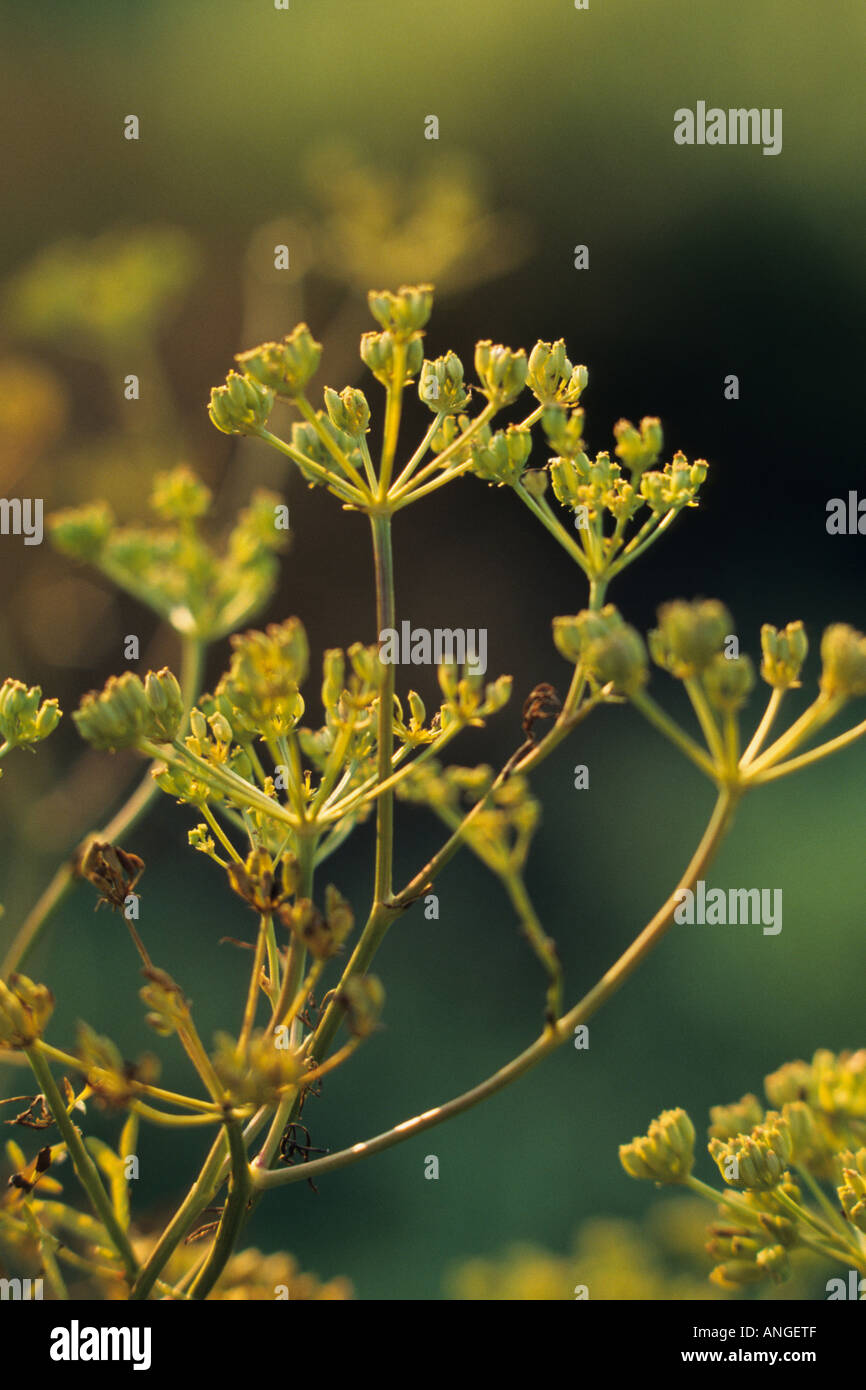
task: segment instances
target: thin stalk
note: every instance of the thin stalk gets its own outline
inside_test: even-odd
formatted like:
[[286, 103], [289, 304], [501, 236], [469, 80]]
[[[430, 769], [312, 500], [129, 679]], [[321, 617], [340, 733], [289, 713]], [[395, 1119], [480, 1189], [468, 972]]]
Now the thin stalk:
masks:
[[133, 1282], [138, 1272], [138, 1264], [126, 1232], [120, 1226], [109, 1198], [104, 1188], [97, 1168], [70, 1118], [47, 1061], [36, 1044], [26, 1049], [26, 1054], [49, 1109], [65, 1143], [71, 1162], [95, 1212], [117, 1252], [128, 1278]]
[[231, 1161], [231, 1175], [228, 1195], [213, 1248], [190, 1290], [190, 1298], [194, 1300], [205, 1299], [221, 1275], [233, 1251], [246, 1215], [251, 1188], [250, 1172], [243, 1135], [236, 1120], [227, 1118], [226, 1125]]
[[755, 731], [740, 760], [739, 765], [741, 769], [746, 769], [762, 747], [776, 719], [786, 689], [781, 687], [774, 687], [772, 691], [763, 715]]
[[238, 1049], [241, 1053], [246, 1049], [254, 1024], [262, 976], [270, 917], [271, 913], [262, 913], [260, 919], [254, 958], [241, 1030], [238, 1042]]
[[279, 1171], [255, 1171], [251, 1179], [257, 1189], [265, 1189], [323, 1175], [393, 1146], [465, 1111], [512, 1083], [573, 1036], [574, 1028], [588, 1019], [615, 993], [643, 959], [658, 943], [670, 925], [684, 888], [693, 888], [713, 857], [731, 821], [737, 802], [737, 790], [724, 787], [720, 792], [702, 839], [680, 881], [662, 906], [628, 948], [583, 998], [528, 1048], [505, 1066], [472, 1089], [367, 1141], [297, 1167]]
[[650, 723], [672, 742], [706, 775], [713, 780], [717, 780], [717, 769], [711, 760], [695, 741], [670, 718], [665, 713], [645, 691], [637, 691], [630, 696], [631, 701]]
[[259, 437], [313, 475], [320, 482], [327, 485], [332, 492], [355, 506], [364, 506], [368, 499], [364, 492], [360, 491], [300, 452], [266, 429], [262, 428], [257, 433]]
[[695, 711], [709, 749], [720, 768], [725, 765], [725, 751], [717, 722], [709, 703], [702, 685], [696, 676], [685, 680], [684, 685]]
[[[9, 974], [18, 969], [47, 919], [65, 897], [78, 875], [78, 866], [88, 845], [95, 840], [116, 844], [142, 818], [161, 791], [148, 770], [144, 778], [116, 813], [103, 828], [87, 835], [70, 858], [60, 866], [15, 935], [0, 966], [0, 977], [7, 978]], [[181, 682], [186, 717], [196, 698], [201, 682], [204, 664], [205, 644], [195, 637], [183, 637], [182, 642]]]
[[769, 782], [813, 763], [847, 746], [866, 733], [866, 720], [846, 732], [797, 757], [775, 765], [764, 771], [750, 770], [749, 781], [758, 784]]

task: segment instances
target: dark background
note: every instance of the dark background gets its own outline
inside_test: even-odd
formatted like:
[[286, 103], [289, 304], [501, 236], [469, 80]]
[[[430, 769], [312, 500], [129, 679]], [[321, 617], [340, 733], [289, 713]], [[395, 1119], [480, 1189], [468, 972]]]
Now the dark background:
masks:
[[[108, 494], [125, 520], [143, 517], [150, 474], [185, 458], [217, 489], [220, 525], [257, 481], [287, 488], [295, 540], [267, 620], [300, 614], [314, 651], [375, 637], [369, 547], [363, 521], [302, 486], [262, 445], [230, 441], [209, 427], [203, 403], [239, 351], [306, 318], [327, 349], [318, 385], [361, 381], [354, 346], [367, 321], [365, 289], [430, 278], [440, 291], [426, 343], [429, 357], [453, 347], [469, 367], [479, 337], [523, 347], [564, 335], [573, 361], [588, 363], [587, 434], [593, 450], [611, 447], [614, 420], [660, 414], [667, 446], [711, 461], [702, 500], [610, 593], [631, 622], [646, 631], [661, 600], [699, 595], [723, 598], [735, 615], [744, 649], [757, 653], [760, 623], [804, 619], [814, 646], [797, 711], [814, 690], [820, 629], [834, 619], [866, 627], [861, 538], [826, 535], [826, 501], [862, 485], [863, 157], [859, 87], [866, 13], [858, 3], [593, 0], [585, 13], [564, 0], [294, 1], [286, 14], [263, 1], [2, 6], [3, 215], [0, 264], [9, 295], [0, 338], [0, 424], [11, 442], [0, 467], [3, 495], [44, 495], [46, 510]], [[247, 1235], [264, 1249], [287, 1247], [320, 1275], [348, 1274], [361, 1298], [440, 1297], [448, 1269], [523, 1239], [563, 1251], [585, 1216], [643, 1211], [650, 1194], [622, 1174], [615, 1150], [664, 1106], [684, 1104], [700, 1125], [709, 1104], [735, 1099], [788, 1058], [862, 1044], [864, 749], [857, 748], [747, 799], [709, 878], [716, 884], [783, 888], [784, 928], [775, 938], [749, 927], [677, 929], [591, 1026], [589, 1052], [566, 1049], [481, 1109], [309, 1189], [296, 1186], [261, 1206]], [[393, 930], [375, 967], [388, 988], [386, 1027], [311, 1105], [314, 1142], [338, 1149], [471, 1086], [529, 1043], [540, 1023], [542, 983], [500, 888], [465, 854], [439, 882], [440, 921], [415, 908]], [[534, 778], [545, 808], [527, 879], [543, 920], [561, 948], [571, 1001], [597, 979], [668, 893], [696, 844], [713, 801], [710, 786], [627, 708], [595, 715]], [[488, 627], [490, 674], [513, 673], [516, 701], [486, 732], [462, 736], [455, 760], [502, 762], [519, 742], [519, 697], [543, 678], [564, 687], [569, 673], [550, 642], [550, 617], [585, 605], [582, 576], [509, 492], [467, 478], [396, 518], [397, 613], [417, 626]], [[139, 632], [148, 665], [177, 657], [149, 615], [50, 552], [0, 539], [4, 602], [0, 635], [3, 668], [74, 706], [81, 693], [122, 667], [122, 636]], [[184, 848], [191, 813], [163, 802], [125, 846], [146, 858], [141, 924], [151, 952], [192, 994], [204, 1037], [241, 1010], [243, 959], [218, 939], [250, 928], [214, 866]], [[47, 246], [159, 225], [185, 232], [187, 264], [152, 333], [102, 334], [27, 320], [14, 288]], [[2, 791], [4, 929], [10, 933], [62, 853], [121, 796], [137, 770], [122, 759], [84, 758], [70, 720], [35, 759], [8, 759]], [[61, 995], [51, 1040], [66, 1045], [76, 1016], [113, 1035], [128, 1055], [152, 1044], [137, 1004], [135, 962], [120, 926], [81, 888], [52, 921], [27, 967]], [[674, 146], [673, 111], [697, 103], [783, 108], [783, 152]], [[143, 1130], [138, 1210], [156, 1215], [177, 1203], [203, 1142]], [[421, 865], [442, 835], [428, 815], [404, 810], [398, 823], [398, 883]], [[327, 867], [360, 912], [371, 885], [371, 834], [365, 830]], [[118, 379], [138, 369], [144, 389], [134, 417], [114, 403]], [[275, 241], [289, 243], [293, 268], [281, 276], [268, 267]], [[652, 693], [681, 714], [676, 688], [656, 671]], [[428, 419], [417, 404], [409, 406], [404, 448]], [[590, 790], [573, 791], [574, 763], [590, 765]], [[185, 1074], [162, 1043], [166, 1086]], [[122, 139], [124, 115], [140, 116], [140, 142]], [[423, 1180], [425, 1155], [439, 1155], [440, 1181]], [[590, 270], [572, 269], [577, 243], [589, 246]], [[739, 376], [740, 400], [723, 399], [726, 374]], [[224, 668], [226, 647], [210, 654], [209, 681]], [[423, 139], [429, 113], [440, 117], [439, 142]], [[381, 392], [363, 381], [381, 426]]]

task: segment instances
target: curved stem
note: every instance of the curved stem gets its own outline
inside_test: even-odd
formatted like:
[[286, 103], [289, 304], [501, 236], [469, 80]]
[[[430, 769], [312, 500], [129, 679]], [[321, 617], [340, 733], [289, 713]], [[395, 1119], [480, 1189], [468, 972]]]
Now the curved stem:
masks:
[[331, 1172], [399, 1143], [465, 1111], [513, 1082], [572, 1036], [576, 1026], [590, 1018], [620, 987], [636, 967], [660, 940], [670, 925], [683, 888], [692, 888], [713, 857], [730, 823], [738, 797], [736, 789], [725, 788], [720, 792], [711, 817], [700, 843], [677, 886], [644, 929], [590, 991], [550, 1029], [504, 1067], [470, 1090], [369, 1140], [320, 1159], [282, 1171], [255, 1171], [251, 1179], [256, 1188], [274, 1187]]

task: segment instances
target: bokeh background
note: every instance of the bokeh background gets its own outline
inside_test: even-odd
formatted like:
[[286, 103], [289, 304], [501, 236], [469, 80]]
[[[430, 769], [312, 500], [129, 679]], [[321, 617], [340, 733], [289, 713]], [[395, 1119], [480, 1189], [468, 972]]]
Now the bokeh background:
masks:
[[[702, 502], [611, 593], [630, 620], [645, 631], [663, 599], [711, 595], [731, 606], [745, 650], [757, 651], [760, 623], [804, 619], [814, 642], [831, 619], [865, 627], [863, 537], [827, 537], [826, 501], [865, 485], [862, 458], [864, 156], [859, 91], [866, 13], [858, 0], [593, 1], [581, 12], [568, 0], [296, 0], [282, 13], [269, 0], [43, 2], [0, 5], [3, 217], [0, 226], [0, 494], [44, 497], [46, 511], [105, 495], [126, 521], [143, 518], [152, 473], [186, 460], [215, 488], [221, 528], [257, 483], [286, 491], [295, 539], [267, 620], [300, 614], [315, 652], [375, 636], [369, 546], [363, 522], [289, 474], [264, 446], [227, 440], [209, 426], [204, 403], [239, 351], [306, 318], [327, 349], [316, 387], [361, 382], [356, 338], [368, 326], [364, 291], [429, 278], [439, 291], [426, 345], [430, 357], [452, 348], [468, 363], [479, 337], [523, 347], [561, 336], [591, 374], [584, 400], [592, 449], [608, 448], [619, 416], [661, 415], [668, 445], [712, 463]], [[263, 1250], [287, 1248], [320, 1276], [348, 1275], [361, 1298], [440, 1298], [455, 1290], [454, 1267], [525, 1241], [563, 1255], [587, 1218], [642, 1216], [653, 1195], [621, 1172], [615, 1150], [664, 1106], [684, 1104], [700, 1124], [710, 1104], [734, 1100], [788, 1058], [863, 1044], [865, 746], [747, 799], [710, 877], [713, 884], [783, 888], [784, 928], [775, 938], [749, 927], [677, 929], [591, 1026], [588, 1052], [567, 1049], [480, 1109], [310, 1189], [297, 1185], [261, 1206], [246, 1235]], [[336, 1149], [449, 1097], [487, 1075], [537, 1034], [543, 985], [502, 893], [467, 855], [440, 880], [440, 921], [415, 908], [393, 930], [376, 965], [388, 991], [386, 1027], [307, 1109], [315, 1143]], [[570, 1000], [596, 980], [665, 897], [691, 853], [711, 807], [712, 789], [629, 710], [595, 715], [534, 780], [545, 806], [528, 885], [565, 961]], [[512, 672], [518, 693], [568, 675], [550, 640], [550, 617], [584, 606], [582, 577], [510, 493], [468, 478], [397, 518], [398, 613], [416, 626], [487, 627], [490, 673]], [[140, 634], [143, 667], [178, 659], [172, 640], [145, 611], [50, 551], [2, 539], [1, 667], [74, 707], [81, 693], [123, 668], [123, 635]], [[185, 848], [191, 814], [164, 801], [124, 847], [146, 858], [141, 925], [152, 955], [187, 987], [205, 1036], [242, 1006], [238, 953], [218, 940], [250, 926], [212, 864]], [[69, 720], [36, 758], [9, 759], [1, 793], [3, 931], [9, 936], [61, 855], [119, 802], [140, 771], [130, 760], [84, 754]], [[66, 1042], [83, 1016], [132, 1055], [153, 1043], [138, 1009], [136, 961], [121, 927], [82, 885], [51, 922], [29, 964], [61, 997], [52, 1036]], [[674, 146], [673, 111], [702, 99], [710, 105], [783, 108], [784, 151]], [[202, 1151], [202, 1140], [144, 1131], [137, 1200], [145, 1222], [171, 1210]], [[463, 736], [456, 760], [501, 763], [520, 742], [518, 698], [488, 731]], [[364, 830], [331, 863], [332, 877], [360, 910], [371, 885], [371, 835]], [[397, 879], [414, 872], [441, 838], [430, 817], [401, 812]], [[169, 1045], [160, 1045], [166, 1086], [185, 1077]], [[652, 691], [676, 711], [678, 691], [657, 671]], [[122, 401], [123, 376], [141, 374], [142, 400]], [[427, 422], [417, 402], [407, 410], [407, 441]], [[290, 271], [273, 270], [274, 243], [290, 246]], [[576, 762], [590, 766], [590, 790], [573, 790]], [[122, 138], [128, 113], [142, 122], [139, 142]], [[589, 246], [590, 269], [574, 270], [574, 245]], [[439, 1156], [440, 1180], [423, 1180], [426, 1155]], [[739, 376], [740, 400], [724, 400], [726, 374]], [[226, 647], [211, 653], [210, 681], [224, 668]], [[423, 138], [427, 115], [439, 116], [439, 141]]]

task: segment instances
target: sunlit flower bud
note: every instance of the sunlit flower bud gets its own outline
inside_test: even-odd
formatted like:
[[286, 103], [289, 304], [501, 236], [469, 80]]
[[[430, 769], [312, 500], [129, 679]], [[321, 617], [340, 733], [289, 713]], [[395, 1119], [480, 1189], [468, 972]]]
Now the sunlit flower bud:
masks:
[[722, 653], [718, 653], [703, 672], [703, 680], [708, 699], [713, 708], [726, 715], [736, 714], [747, 702], [755, 681], [753, 665], [749, 657], [745, 655], [729, 658]]
[[364, 393], [358, 389], [346, 386], [339, 394], [326, 386], [324, 393], [325, 404], [330, 421], [335, 427], [353, 438], [366, 433], [370, 419], [370, 409]]
[[263, 387], [280, 395], [292, 398], [302, 395], [306, 386], [319, 367], [323, 346], [313, 338], [306, 324], [301, 322], [280, 343], [268, 342], [236, 356], [236, 360], [246, 374]]
[[772, 687], [784, 690], [798, 685], [800, 672], [808, 650], [808, 642], [802, 622], [790, 623], [780, 631], [768, 624], [762, 625], [761, 638], [763, 657], [760, 676]]
[[44, 1032], [54, 1008], [54, 995], [45, 985], [35, 983], [26, 976], [12, 973], [7, 984], [0, 979], [0, 1050], [20, 1050], [31, 1046]]
[[211, 390], [209, 413], [212, 423], [222, 432], [232, 434], [255, 434], [265, 426], [273, 406], [274, 392], [249, 377], [230, 371], [225, 385]]
[[544, 406], [559, 404], [575, 404], [587, 382], [587, 369], [583, 366], [575, 368], [567, 357], [564, 339], [552, 344], [542, 341], [537, 342], [528, 359], [527, 386]]
[[763, 1120], [764, 1109], [756, 1096], [750, 1093], [742, 1097], [740, 1101], [729, 1105], [719, 1105], [710, 1108], [711, 1124], [708, 1131], [710, 1137], [724, 1141], [749, 1131]]
[[660, 419], [653, 417], [646, 417], [641, 420], [639, 432], [630, 421], [622, 419], [614, 427], [614, 435], [617, 441], [616, 455], [631, 472], [633, 481], [641, 473], [654, 465], [663, 447], [663, 437]]
[[152, 716], [148, 730], [151, 735], [161, 740], [170, 741], [177, 735], [183, 716], [183, 700], [179, 683], [170, 670], [164, 667], [158, 673], [148, 672], [144, 685], [145, 697]]
[[681, 1184], [690, 1174], [693, 1166], [695, 1132], [690, 1118], [682, 1108], [663, 1112], [651, 1122], [646, 1136], [636, 1137], [631, 1143], [619, 1146], [619, 1156], [623, 1167], [631, 1177], [669, 1184]]
[[151, 507], [164, 519], [171, 521], [189, 521], [205, 515], [209, 509], [212, 497], [211, 491], [191, 469], [185, 466], [180, 467], [156, 475], [150, 500]]
[[148, 704], [143, 684], [137, 674], [127, 671], [119, 677], [110, 677], [102, 692], [91, 692], [84, 696], [78, 709], [72, 716], [81, 736], [96, 748], [113, 750], [134, 745], [144, 735], [151, 722], [152, 713]]
[[733, 620], [724, 605], [715, 600], [696, 600], [692, 602], [677, 600], [662, 606], [658, 612], [659, 628], [649, 634], [649, 649], [654, 661], [679, 679], [688, 679], [703, 671], [723, 648], [725, 639], [733, 631]]
[[498, 407], [505, 406], [517, 398], [526, 385], [528, 366], [525, 351], [519, 350], [515, 351], [501, 345], [494, 345], [489, 339], [476, 344], [475, 357], [475, 368], [484, 392], [490, 402]]
[[485, 480], [500, 485], [515, 485], [520, 478], [531, 451], [532, 443], [531, 431], [527, 428], [510, 425], [503, 431], [496, 432], [485, 446], [477, 450], [473, 456], [472, 473]]
[[415, 286], [401, 286], [396, 294], [389, 291], [369, 291], [368, 302], [372, 314], [384, 329], [396, 339], [407, 339], [416, 332], [424, 328], [431, 314], [433, 302], [433, 285], [422, 284]]
[[464, 385], [464, 371], [461, 360], [450, 350], [446, 355], [433, 361], [424, 360], [421, 370], [418, 385], [419, 398], [435, 413], [455, 413], [465, 408], [469, 401], [469, 395]]
[[52, 733], [62, 717], [57, 699], [42, 700], [41, 686], [28, 687], [21, 682], [8, 677], [0, 687], [0, 738], [13, 747], [38, 742]]
[[825, 630], [821, 645], [821, 652], [823, 667], [820, 682], [822, 693], [832, 697], [849, 698], [866, 694], [866, 637], [847, 624], [833, 624]]
[[93, 562], [100, 554], [116, 522], [113, 512], [107, 503], [97, 502], [86, 506], [57, 512], [47, 520], [53, 544], [61, 553], [80, 561]]

